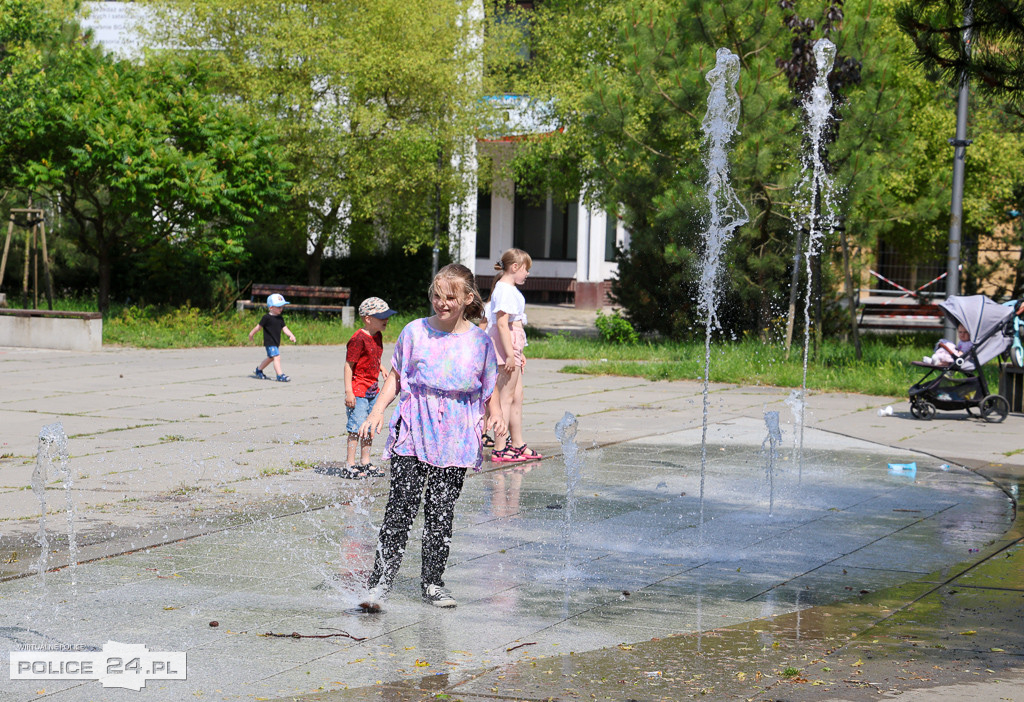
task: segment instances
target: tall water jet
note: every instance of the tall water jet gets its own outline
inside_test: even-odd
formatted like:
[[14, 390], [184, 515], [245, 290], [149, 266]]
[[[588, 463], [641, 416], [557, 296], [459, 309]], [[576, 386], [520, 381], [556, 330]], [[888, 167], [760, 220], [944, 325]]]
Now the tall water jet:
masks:
[[73, 483], [68, 461], [67, 437], [60, 422], [44, 426], [39, 432], [36, 464], [32, 474], [31, 483], [32, 490], [40, 504], [39, 528], [36, 537], [40, 552], [36, 565], [36, 570], [42, 580], [48, 568], [50, 546], [46, 528], [47, 504], [45, 489], [47, 481], [52, 477], [55, 469], [56, 477], [61, 480], [65, 497], [65, 508], [69, 546], [69, 565], [72, 586], [76, 585], [77, 543], [75, 531], [75, 517], [72, 492]]
[[[813, 274], [813, 260], [820, 252], [825, 234], [834, 231], [835, 223], [832, 180], [827, 172], [823, 140], [832, 118], [832, 97], [827, 81], [837, 52], [835, 45], [827, 39], [819, 39], [814, 45], [816, 72], [814, 85], [803, 102], [806, 122], [805, 128], [809, 145], [802, 157], [803, 175], [797, 196], [802, 196], [807, 207], [797, 221], [808, 233], [805, 255], [807, 282], [804, 304], [804, 337], [802, 381], [799, 400], [802, 405], [806, 402], [808, 356], [810, 339], [810, 308]], [[801, 411], [798, 429], [798, 480], [802, 480], [804, 423], [805, 412]]]
[[779, 411], [765, 411], [764, 416], [768, 434], [762, 444], [762, 450], [766, 456], [766, 477], [769, 489], [769, 517], [773, 516], [774, 504], [774, 475], [775, 465], [778, 455], [778, 448], [782, 441], [782, 436], [779, 421]]
[[712, 331], [720, 327], [717, 313], [722, 256], [726, 245], [736, 228], [748, 221], [747, 211], [735, 194], [729, 180], [728, 146], [736, 130], [740, 114], [740, 102], [736, 87], [739, 76], [739, 58], [727, 49], [721, 47], [716, 54], [716, 65], [705, 77], [711, 87], [707, 100], [707, 109], [702, 125], [705, 136], [706, 151], [705, 162], [707, 170], [706, 190], [709, 204], [708, 226], [705, 236], [705, 247], [700, 278], [698, 309], [705, 322], [705, 369], [704, 376], [701, 453], [699, 539], [703, 541], [704, 501], [707, 458], [706, 444], [707, 440], [711, 341]]
[[578, 420], [571, 412], [566, 412], [561, 420], [556, 424], [555, 433], [561, 445], [566, 477], [566, 502], [564, 510], [562, 530], [562, 546], [564, 565], [564, 579], [568, 580], [571, 571], [570, 556], [570, 540], [572, 532], [572, 522], [575, 509], [576, 491], [582, 475], [583, 463], [583, 455], [576, 438], [578, 427]]

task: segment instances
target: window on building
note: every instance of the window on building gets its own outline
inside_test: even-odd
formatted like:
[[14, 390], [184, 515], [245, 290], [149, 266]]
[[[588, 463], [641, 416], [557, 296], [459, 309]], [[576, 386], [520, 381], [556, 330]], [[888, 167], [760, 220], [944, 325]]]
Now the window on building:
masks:
[[491, 193], [478, 189], [476, 231], [476, 248], [475, 257], [487, 259], [490, 258], [491, 240]]
[[541, 200], [521, 195], [517, 192], [514, 199], [513, 245], [529, 253], [534, 260], [574, 260], [576, 256], [578, 217], [576, 203], [559, 202], [550, 196]]
[[607, 212], [605, 232], [605, 254], [604, 261], [611, 262], [615, 261], [615, 257], [617, 245], [618, 217], [615, 212]]
[[509, 1], [503, 0], [496, 0], [487, 12], [497, 23], [513, 30], [518, 37], [512, 40], [516, 52], [522, 60], [529, 62], [532, 58], [531, 43], [532, 39], [528, 13], [534, 9], [532, 0]]

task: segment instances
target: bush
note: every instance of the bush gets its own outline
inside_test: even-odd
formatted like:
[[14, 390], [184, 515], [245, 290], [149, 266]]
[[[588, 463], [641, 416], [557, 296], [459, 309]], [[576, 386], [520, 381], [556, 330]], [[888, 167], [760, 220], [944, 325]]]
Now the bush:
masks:
[[628, 319], [623, 318], [616, 310], [611, 316], [599, 311], [595, 323], [603, 340], [610, 343], [629, 345], [638, 344], [639, 336]]

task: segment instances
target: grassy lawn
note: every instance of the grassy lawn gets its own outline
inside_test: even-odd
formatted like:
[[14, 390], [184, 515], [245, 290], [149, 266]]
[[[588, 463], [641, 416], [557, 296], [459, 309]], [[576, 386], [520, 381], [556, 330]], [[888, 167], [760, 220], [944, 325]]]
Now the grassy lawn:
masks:
[[[565, 360], [564, 373], [633, 376], [656, 380], [702, 380], [704, 371], [704, 349], [702, 340], [684, 343], [654, 341], [632, 345], [610, 344], [599, 339], [531, 333], [527, 357]], [[875, 395], [903, 396], [923, 373], [908, 363], [930, 353], [935, 334], [870, 336], [863, 339], [863, 359], [856, 360], [852, 346], [829, 339], [816, 357], [812, 354], [808, 370], [808, 388], [819, 391], [844, 391]], [[191, 308], [174, 309], [119, 307], [112, 310], [104, 319], [104, 344], [148, 348], [180, 348], [251, 345], [260, 343], [260, 338], [249, 343], [247, 334], [262, 316], [262, 311], [216, 314]], [[782, 347], [753, 340], [714, 343], [711, 355], [711, 378], [712, 382], [799, 388], [802, 377], [801, 349], [794, 348], [788, 359]], [[319, 345], [344, 345], [355, 329], [343, 325], [338, 317], [291, 314], [286, 317], [300, 344]], [[391, 318], [384, 342], [393, 342], [404, 325], [423, 312], [399, 314]], [[96, 310], [94, 301], [62, 301], [54, 306], [59, 309]], [[998, 388], [996, 364], [991, 363], [985, 368], [992, 389]]]
[[[265, 311], [248, 311], [240, 314], [233, 312], [217, 315], [194, 309], [181, 308], [171, 310], [143, 309], [128, 307], [109, 314], [104, 320], [103, 339], [105, 344], [152, 348], [180, 348], [258, 345], [263, 342], [260, 331], [251, 343], [248, 338], [249, 331], [259, 322]], [[345, 345], [356, 328], [343, 325], [339, 317], [302, 314], [288, 314], [286, 308], [285, 315], [288, 327], [296, 335], [297, 343], [307, 345]], [[386, 342], [393, 342], [404, 325], [417, 315], [399, 314], [391, 318], [384, 336]]]
[[[826, 339], [819, 355], [809, 358], [807, 384], [813, 390], [855, 392], [872, 395], [906, 395], [908, 388], [923, 376], [923, 369], [911, 366], [910, 362], [931, 354], [933, 335], [867, 336], [862, 341], [862, 359], [856, 360], [852, 345]], [[527, 356], [586, 361], [567, 364], [563, 372], [644, 377], [651, 380], [702, 380], [704, 375], [704, 346], [702, 341], [686, 343], [647, 343], [630, 346], [610, 344], [598, 340], [551, 336], [530, 342]], [[795, 347], [788, 358], [783, 347], [752, 340], [734, 342], [719, 342], [711, 346], [711, 382], [788, 387], [800, 387], [802, 380], [802, 350]], [[994, 363], [985, 369], [992, 388], [998, 387]]]

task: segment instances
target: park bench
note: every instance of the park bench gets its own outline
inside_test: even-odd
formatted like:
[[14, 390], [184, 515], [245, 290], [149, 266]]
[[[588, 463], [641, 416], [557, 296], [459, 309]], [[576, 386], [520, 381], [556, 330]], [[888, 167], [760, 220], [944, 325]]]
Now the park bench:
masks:
[[[284, 296], [289, 303], [286, 312], [318, 312], [341, 313], [345, 324], [351, 323], [354, 318], [354, 311], [350, 304], [351, 289], [347, 287], [314, 286], [282, 284], [254, 284], [250, 288], [250, 300], [236, 300], [236, 309], [239, 313], [245, 310], [262, 308], [266, 306], [266, 299], [270, 294], [278, 293]], [[344, 305], [311, 303], [293, 303], [293, 299], [308, 300], [335, 300], [344, 301]]]
[[944, 316], [940, 308], [934, 304], [925, 304], [914, 302], [892, 302], [867, 302], [861, 306], [858, 327], [865, 330], [899, 330], [908, 331], [925, 330], [930, 331], [944, 329]]
[[528, 296], [536, 302], [567, 302], [573, 300], [576, 289], [576, 280], [572, 278], [540, 277], [531, 277], [526, 280], [520, 288], [523, 292], [531, 292], [536, 294]]
[[[536, 293], [526, 297], [533, 302], [566, 302], [571, 301], [576, 290], [576, 280], [572, 278], [544, 277], [534, 277], [530, 276], [519, 289], [525, 293]], [[478, 275], [476, 277], [478, 286], [484, 298], [489, 298], [493, 280], [492, 276]]]

